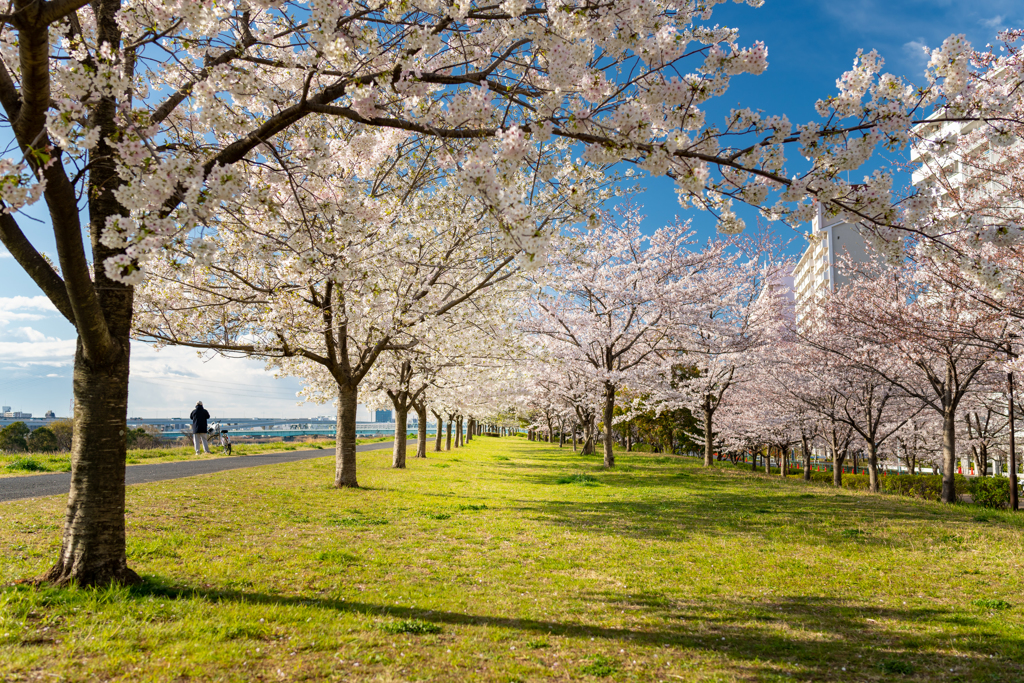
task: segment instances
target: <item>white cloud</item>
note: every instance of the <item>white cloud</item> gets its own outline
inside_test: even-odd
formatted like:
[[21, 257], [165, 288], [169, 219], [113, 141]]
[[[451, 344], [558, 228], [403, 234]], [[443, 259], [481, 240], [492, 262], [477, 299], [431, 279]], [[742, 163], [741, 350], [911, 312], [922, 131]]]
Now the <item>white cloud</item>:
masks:
[[56, 309], [46, 296], [25, 297], [21, 296], [13, 297], [0, 297], [0, 327], [14, 321], [23, 322], [40, 320], [55, 312]]
[[16, 342], [0, 341], [0, 367], [25, 367], [38, 366], [61, 367], [72, 365], [75, 352], [75, 340], [62, 340], [43, 336], [41, 341]]
[[7, 310], [11, 311], [15, 310], [24, 309], [44, 310], [49, 311], [56, 312], [56, 308], [46, 296], [40, 295], [29, 297], [24, 296], [4, 297], [0, 297], [0, 311]]
[[8, 252], [4, 250], [0, 250], [0, 259], [9, 258], [13, 258], [11, 254]]
[[44, 334], [30, 327], [20, 327], [15, 330], [15, 335], [26, 338], [28, 341], [36, 343], [41, 342], [57, 342], [62, 341], [55, 337], [48, 337]]
[[911, 63], [922, 68], [926, 65], [930, 59], [930, 51], [927, 45], [921, 40], [914, 40], [904, 43], [902, 47], [904, 54]]
[[1006, 28], [1005, 15], [997, 15], [988, 19], [981, 20], [979, 23], [984, 26], [997, 32]]
[[263, 362], [245, 358], [200, 357], [196, 350], [183, 347], [166, 347], [162, 349], [140, 342], [132, 342], [129, 414], [147, 417], [170, 417], [187, 415], [197, 401], [201, 400], [214, 417], [307, 417], [334, 413], [333, 405], [298, 404], [296, 394], [303, 384], [296, 378], [276, 378], [266, 370]]

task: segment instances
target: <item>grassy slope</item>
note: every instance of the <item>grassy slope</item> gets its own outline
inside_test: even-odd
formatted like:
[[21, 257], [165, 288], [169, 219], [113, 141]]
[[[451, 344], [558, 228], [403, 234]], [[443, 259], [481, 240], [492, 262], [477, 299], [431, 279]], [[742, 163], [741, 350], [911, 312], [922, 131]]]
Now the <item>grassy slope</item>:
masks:
[[[0, 453], [0, 477], [11, 476], [23, 476], [49, 472], [67, 472], [71, 470], [70, 453], [36, 453], [4, 454]], [[192, 446], [148, 449], [129, 449], [127, 456], [128, 465], [217, 458], [228, 456], [215, 437], [209, 441], [212, 454], [201, 453], [197, 457]], [[302, 450], [325, 449], [334, 449], [335, 441], [319, 441], [312, 442], [235, 443], [231, 456], [262, 454]], [[357, 444], [374, 443], [393, 440], [391, 436], [384, 437], [358, 438]]]
[[[361, 490], [332, 490], [333, 463], [329, 458], [128, 487], [130, 564], [148, 579], [142, 589], [105, 591], [45, 590], [10, 584], [0, 590], [0, 679], [96, 680], [436, 680], [817, 680], [1024, 681], [1024, 522], [1005, 513], [821, 488], [731, 470], [702, 471], [694, 461], [647, 455], [624, 456], [613, 473], [568, 452], [518, 439], [482, 439], [459, 451], [411, 461], [408, 471], [389, 470], [389, 453], [359, 454]], [[58, 497], [0, 504], [0, 570], [5, 581], [41, 573], [57, 552], [64, 499]]]

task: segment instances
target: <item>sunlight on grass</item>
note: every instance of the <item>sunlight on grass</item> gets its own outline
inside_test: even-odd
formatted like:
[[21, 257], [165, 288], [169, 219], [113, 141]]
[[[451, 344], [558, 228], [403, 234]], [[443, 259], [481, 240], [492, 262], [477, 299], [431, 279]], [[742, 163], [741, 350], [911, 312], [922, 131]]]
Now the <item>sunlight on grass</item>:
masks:
[[661, 455], [619, 454], [620, 467], [599, 472], [600, 458], [519, 439], [482, 438], [459, 450], [409, 459], [407, 470], [392, 470], [390, 451], [359, 454], [361, 490], [335, 490], [333, 452], [324, 458], [128, 487], [129, 564], [146, 578], [142, 587], [101, 590], [38, 589], [11, 581], [41, 574], [56, 557], [65, 503], [63, 496], [3, 503], [0, 518], [0, 568], [7, 583], [0, 591], [0, 679], [133, 680], [602, 681], [948, 680], [990, 682], [1024, 680], [1022, 618], [1024, 522], [1012, 513], [988, 510], [980, 524], [977, 509], [831, 488], [728, 468], [702, 469], [697, 461]]

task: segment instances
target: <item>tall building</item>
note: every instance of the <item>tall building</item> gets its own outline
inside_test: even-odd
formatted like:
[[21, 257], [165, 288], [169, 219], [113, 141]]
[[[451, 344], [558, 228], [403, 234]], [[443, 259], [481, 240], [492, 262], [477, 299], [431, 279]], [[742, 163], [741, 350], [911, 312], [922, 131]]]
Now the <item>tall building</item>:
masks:
[[812, 221], [812, 230], [808, 246], [793, 271], [796, 306], [796, 319], [798, 326], [810, 311], [811, 307], [827, 293], [832, 292], [849, 281], [851, 274], [842, 266], [846, 257], [854, 263], [863, 262], [869, 259], [869, 252], [867, 243], [856, 225], [839, 218], [826, 219], [819, 204], [816, 217]]
[[376, 410], [375, 413], [374, 422], [379, 423], [389, 423], [393, 421], [392, 414], [392, 410]]

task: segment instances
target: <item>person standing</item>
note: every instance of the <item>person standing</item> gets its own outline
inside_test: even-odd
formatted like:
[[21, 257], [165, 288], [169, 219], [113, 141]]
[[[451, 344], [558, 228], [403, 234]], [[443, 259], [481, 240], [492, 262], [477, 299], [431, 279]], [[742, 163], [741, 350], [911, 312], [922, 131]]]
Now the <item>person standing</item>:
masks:
[[198, 456], [200, 452], [200, 443], [205, 453], [210, 454], [207, 435], [208, 429], [208, 420], [210, 416], [209, 412], [204, 408], [202, 402], [198, 401], [195, 408], [190, 414], [190, 418], [192, 422], [192, 428], [195, 452]]

